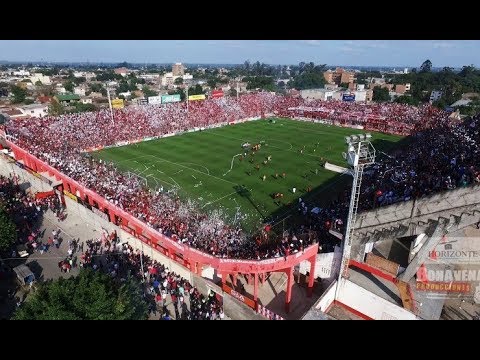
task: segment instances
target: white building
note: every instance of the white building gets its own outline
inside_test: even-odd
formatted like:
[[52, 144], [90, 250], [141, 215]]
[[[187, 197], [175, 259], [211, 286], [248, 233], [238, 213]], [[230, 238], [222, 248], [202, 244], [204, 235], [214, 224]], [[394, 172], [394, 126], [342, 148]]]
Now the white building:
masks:
[[335, 91], [328, 89], [305, 89], [307, 90], [302, 90], [301, 89], [300, 94], [303, 99], [309, 99], [313, 100], [314, 99], [323, 101], [327, 101], [332, 99]]
[[80, 98], [82, 99], [80, 100], [82, 104], [91, 104], [93, 103], [92, 98], [82, 97], [84, 98]]
[[364, 86], [362, 85], [358, 85], [356, 91], [354, 91], [355, 98], [355, 102], [365, 102], [366, 100], [367, 95], [367, 91], [362, 88], [363, 89], [358, 89], [358, 86]]
[[183, 80], [191, 80], [193, 79], [193, 75], [192, 75], [188, 73], [187, 73], [182, 76]]
[[80, 87], [75, 87], [74, 90], [74, 94], [78, 95], [82, 97], [84, 97], [86, 92], [86, 89], [84, 87], [78, 86]]
[[11, 74], [14, 76], [28, 77], [30, 76], [30, 72], [26, 70], [22, 70], [24, 69], [17, 71], [15, 71]]
[[55, 87], [55, 92], [59, 94], [63, 94], [67, 92], [66, 91], [65, 87], [61, 84], [57, 84], [56, 89]]
[[172, 72], [169, 72], [164, 75], [161, 80], [161, 84], [162, 86], [166, 86], [173, 85], [174, 81], [174, 77]]
[[117, 94], [120, 96], [124, 96], [122, 97], [127, 98], [131, 97], [131, 92], [129, 91], [125, 92], [124, 92]]
[[156, 73], [150, 73], [148, 74], [143, 74], [138, 76], [138, 77], [143, 79], [147, 81], [155, 81], [159, 79], [160, 79], [160, 74]]
[[51, 85], [51, 81], [50, 76], [46, 76], [40, 73], [34, 73], [33, 76], [30, 77], [32, 84], [36, 84], [37, 81], [39, 81], [44, 85]]
[[21, 111], [25, 116], [36, 117], [41, 117], [39, 118], [46, 116], [48, 113], [48, 106], [44, 104], [33, 104], [29, 105], [26, 105], [22, 107], [17, 107], [17, 109]]
[[84, 77], [85, 77], [86, 80], [90, 80], [95, 77], [95, 73], [91, 72], [75, 72], [74, 71], [73, 76], [77, 78]]

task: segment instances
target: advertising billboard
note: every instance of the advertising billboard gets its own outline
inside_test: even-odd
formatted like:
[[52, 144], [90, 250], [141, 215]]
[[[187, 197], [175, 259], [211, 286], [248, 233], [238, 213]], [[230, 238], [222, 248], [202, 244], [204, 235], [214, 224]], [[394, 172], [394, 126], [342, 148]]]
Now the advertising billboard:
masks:
[[137, 104], [140, 105], [147, 105], [148, 103], [148, 99], [143, 98], [139, 98], [138, 100], [137, 98]]
[[343, 94], [342, 100], [345, 101], [350, 102], [354, 102], [355, 100], [355, 94]]
[[151, 104], [161, 104], [162, 102], [162, 96], [151, 96], [149, 97], [148, 98], [148, 103]]
[[111, 102], [112, 108], [116, 109], [120, 109], [124, 108], [124, 100], [122, 99], [112, 99]]
[[162, 95], [161, 98], [161, 102], [162, 104], [167, 103], [179, 102], [181, 101], [180, 94], [174, 94], [172, 95]]
[[211, 96], [213, 98], [220, 98], [224, 96], [224, 94], [223, 90], [213, 90]]
[[191, 101], [201, 100], [205, 100], [205, 94], [201, 94], [197, 95], [192, 95], [188, 97], [188, 100]]

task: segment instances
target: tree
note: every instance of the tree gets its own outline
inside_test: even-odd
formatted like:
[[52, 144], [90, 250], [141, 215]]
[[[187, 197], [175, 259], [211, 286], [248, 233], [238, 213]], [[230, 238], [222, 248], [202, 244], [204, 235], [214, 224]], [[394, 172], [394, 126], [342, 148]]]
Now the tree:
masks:
[[69, 82], [66, 82], [64, 86], [66, 91], [72, 93], [74, 90], [74, 83], [71, 81], [67, 81]]
[[200, 84], [196, 84], [194, 88], [193, 86], [188, 89], [188, 95], [197, 95], [204, 94], [204, 91], [201, 85]]
[[340, 86], [342, 88], [348, 89], [349, 87], [349, 83], [341, 83]]
[[174, 82], [174, 84], [179, 85], [183, 84], [183, 78], [181, 77], [177, 77]]
[[[186, 95], [184, 90], [180, 88], [177, 88], [177, 89], [173, 91], [169, 91], [168, 94], [171, 95], [175, 94], [179, 94], [180, 96], [181, 101], [184, 101], [186, 99]], [[190, 92], [189, 95], [191, 95]]]
[[420, 68], [420, 72], [423, 73], [431, 72], [432, 66], [432, 62], [428, 59], [422, 63], [422, 64]]
[[122, 283], [101, 272], [88, 269], [81, 271], [77, 277], [63, 278], [54, 281], [50, 280], [40, 285], [39, 289], [15, 312], [14, 319], [22, 320], [142, 320], [148, 318], [147, 305], [142, 296], [142, 291], [138, 283], [130, 277]]
[[234, 88], [230, 88], [229, 93], [230, 96], [235, 97], [237, 96], [237, 90]]
[[41, 81], [39, 80], [38, 79], [35, 83], [35, 86], [42, 86], [43, 85]]
[[60, 103], [54, 97], [54, 100], [53, 98], [49, 107], [48, 112], [51, 115], [59, 115], [64, 113], [65, 111], [64, 106]]
[[3, 125], [6, 121], [6, 117], [2, 114], [0, 112], [0, 125]]
[[325, 64], [315, 66], [313, 62], [306, 64], [303, 62], [301, 62], [298, 67], [298, 75], [295, 75], [293, 81], [290, 81], [288, 84], [290, 88], [300, 89], [319, 88], [323, 87], [326, 82], [323, 74], [326, 68]]
[[17, 235], [16, 231], [16, 227], [12, 220], [0, 203], [0, 251], [5, 251], [9, 249], [16, 241]]
[[411, 96], [403, 95], [400, 96], [395, 99], [396, 104], [397, 103], [400, 103], [410, 105], [418, 105], [419, 101]]
[[387, 88], [383, 88], [376, 86], [373, 90], [373, 101], [379, 102], [383, 102], [390, 101], [390, 97], [389, 92]]
[[25, 99], [27, 95], [27, 91], [21, 87], [14, 85], [11, 86], [11, 91], [13, 95], [13, 103], [22, 103]]
[[72, 113], [91, 112], [96, 110], [96, 106], [88, 103], [86, 104], [80, 102], [76, 102], [74, 105], [73, 109], [72, 109], [67, 112]]
[[157, 96], [158, 94], [158, 92], [152, 90], [147, 86], [143, 86], [142, 91], [145, 97]]

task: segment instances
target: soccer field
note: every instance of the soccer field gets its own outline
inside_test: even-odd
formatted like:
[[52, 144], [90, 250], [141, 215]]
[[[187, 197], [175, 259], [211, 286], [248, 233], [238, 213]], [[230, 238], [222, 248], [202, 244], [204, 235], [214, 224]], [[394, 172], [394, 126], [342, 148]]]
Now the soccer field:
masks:
[[[246, 229], [254, 230], [273, 214], [288, 214], [290, 207], [284, 206], [298, 201], [299, 196], [321, 206], [336, 195], [336, 191], [350, 182], [351, 178], [324, 169], [321, 165], [325, 160], [341, 166], [347, 166], [341, 154], [346, 150], [344, 136], [363, 132], [358, 130], [284, 119], [268, 119], [255, 121], [150, 141], [127, 146], [107, 149], [91, 154], [96, 157], [115, 163], [120, 170], [136, 174], [144, 179], [151, 188], [175, 191], [181, 198], [194, 200], [203, 211], [220, 210], [230, 223], [236, 222]], [[372, 132], [372, 139], [377, 150], [386, 151], [394, 147], [401, 137]], [[251, 147], [261, 143], [261, 148], [253, 153]], [[274, 193], [283, 193], [283, 198], [272, 198]], [[241, 147], [245, 142], [251, 145], [248, 150]], [[296, 192], [291, 191], [295, 186]]]

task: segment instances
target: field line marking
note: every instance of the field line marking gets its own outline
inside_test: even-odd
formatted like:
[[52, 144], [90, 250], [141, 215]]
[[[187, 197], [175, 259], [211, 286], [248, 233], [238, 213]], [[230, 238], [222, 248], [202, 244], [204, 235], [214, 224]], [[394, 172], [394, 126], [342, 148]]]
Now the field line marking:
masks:
[[176, 187], [177, 185], [180, 190], [181, 188], [181, 186], [177, 183], [173, 177], [169, 177], [176, 185]]
[[238, 192], [235, 191], [231, 193], [224, 196], [213, 201], [207, 203], [202, 206], [202, 209], [207, 206], [215, 203], [223, 199], [236, 193]]
[[136, 160], [150, 156], [151, 155], [145, 155], [141, 156], [128, 159], [126, 159], [118, 161], [112, 161], [115, 163], [120, 163], [129, 161]]
[[[268, 145], [268, 147], [270, 147], [278, 149], [282, 151], [286, 151], [294, 153], [298, 153], [297, 151], [291, 150], [293, 148], [292, 144], [289, 143], [281, 140], [277, 140], [272, 138], [266, 140], [276, 141], [288, 144], [292, 147], [289, 149], [284, 148], [272, 145]], [[241, 139], [218, 134], [212, 132], [211, 134], [213, 135], [222, 137], [234, 140], [244, 141], [248, 141], [248, 139]], [[309, 156], [317, 158], [318, 157], [320, 157], [316, 155], [306, 154], [306, 153], [302, 155], [305, 156]]]
[[210, 175], [210, 172], [208, 168], [200, 164], [189, 162], [183, 162], [178, 164], [189, 164], [197, 166], [204, 168], [207, 172], [208, 175]]
[[165, 159], [155, 155], [152, 155], [152, 154], [148, 156], [150, 156], [160, 160], [159, 162], [163, 161], [166, 162], [182, 167], [201, 174], [206, 175], [221, 181], [229, 183], [230, 184], [237, 185], [239, 184], [220, 178], [210, 174], [207, 174], [203, 172], [196, 169], [191, 168], [187, 166]]

